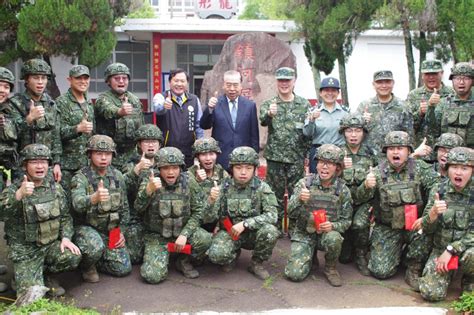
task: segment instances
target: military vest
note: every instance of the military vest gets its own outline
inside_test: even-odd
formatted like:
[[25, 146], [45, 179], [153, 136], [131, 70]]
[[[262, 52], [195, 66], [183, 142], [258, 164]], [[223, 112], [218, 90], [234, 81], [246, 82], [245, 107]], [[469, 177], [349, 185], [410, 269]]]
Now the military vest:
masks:
[[394, 229], [403, 229], [405, 226], [405, 205], [416, 204], [418, 211], [418, 216], [423, 209], [423, 202], [420, 188], [421, 184], [420, 179], [416, 176], [414, 159], [409, 158], [406, 166], [408, 169], [408, 178], [405, 178], [399, 181], [388, 177], [386, 170], [388, 162], [384, 160], [379, 166], [381, 175], [382, 183], [379, 189], [380, 197], [380, 211], [376, 217], [378, 222], [392, 227]]
[[[17, 131], [12, 121], [10, 121], [5, 124], [3, 128], [0, 128], [0, 165], [4, 166], [5, 168], [10, 169], [18, 165], [19, 157], [17, 150], [16, 140], [18, 139]], [[1, 111], [8, 119], [8, 113]]]
[[453, 100], [451, 95], [450, 97], [447, 97], [448, 106], [443, 112], [441, 123], [441, 133], [445, 133], [447, 132], [457, 134], [463, 138], [465, 142], [468, 147], [474, 147], [474, 102], [472, 99], [465, 101]]
[[159, 193], [155, 194], [150, 204], [146, 210], [144, 220], [143, 220], [146, 230], [160, 234], [165, 238], [178, 237], [189, 219], [191, 215], [190, 198], [188, 183], [189, 183], [188, 175], [185, 173], [181, 173], [177, 187], [177, 188], [169, 190], [165, 188], [160, 189]]
[[51, 179], [50, 189], [26, 198], [23, 203], [23, 211], [25, 226], [25, 240], [28, 242], [36, 242], [36, 244], [40, 246], [49, 244], [59, 238], [60, 224], [60, 208], [59, 199], [56, 195], [56, 187], [54, 181]]
[[221, 217], [229, 216], [233, 222], [240, 222], [247, 218], [251, 218], [261, 214], [261, 202], [258, 197], [257, 192], [261, 184], [261, 180], [254, 176], [251, 180], [249, 184], [250, 189], [237, 189], [233, 184], [231, 187], [231, 178], [225, 178], [223, 184], [223, 207]]

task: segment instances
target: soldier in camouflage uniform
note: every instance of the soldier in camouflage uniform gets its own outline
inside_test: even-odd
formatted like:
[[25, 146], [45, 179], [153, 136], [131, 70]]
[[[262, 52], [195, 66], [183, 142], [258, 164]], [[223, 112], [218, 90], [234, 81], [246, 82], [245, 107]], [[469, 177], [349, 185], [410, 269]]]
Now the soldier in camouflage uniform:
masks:
[[144, 234], [144, 230], [142, 217], [138, 214], [133, 205], [134, 205], [138, 190], [143, 179], [148, 177], [150, 173], [150, 169], [155, 167], [157, 162], [156, 155], [163, 143], [163, 135], [161, 131], [156, 125], [150, 124], [144, 124], [136, 131], [135, 138], [137, 149], [136, 153], [132, 160], [125, 164], [122, 170], [125, 177], [127, 188], [128, 200], [130, 207], [130, 220], [124, 233], [127, 240], [127, 246], [131, 258], [132, 264], [137, 264], [141, 263], [143, 258], [144, 244], [143, 240]]
[[434, 151], [436, 155], [437, 161], [433, 165], [433, 169], [439, 174], [441, 178], [445, 178], [447, 175], [447, 157], [450, 150], [455, 147], [459, 147], [464, 145], [464, 141], [459, 135], [451, 133], [443, 133], [437, 140], [434, 146]]
[[[428, 132], [428, 126], [425, 120], [425, 116], [429, 106], [436, 107], [442, 99], [455, 92], [452, 88], [447, 86], [442, 82], [443, 72], [443, 66], [441, 61], [435, 59], [433, 60], [426, 60], [422, 62], [421, 67], [423, 86], [410, 91], [407, 97], [406, 104], [413, 116], [415, 136], [415, 146], [420, 145], [425, 137], [427, 138], [427, 144], [433, 146], [436, 137]], [[426, 159], [430, 160], [434, 159], [437, 157], [433, 156]]]
[[278, 219], [281, 223], [284, 214], [283, 203], [283, 197], [287, 188], [289, 197], [292, 195], [296, 182], [304, 176], [304, 160], [310, 145], [311, 139], [303, 135], [303, 128], [306, 116], [309, 114], [311, 106], [307, 100], [294, 94], [293, 90], [296, 78], [296, 73], [294, 69], [286, 67], [278, 69], [275, 74], [277, 82], [278, 96], [268, 100], [263, 103], [260, 108], [260, 124], [268, 128], [268, 138], [264, 153], [267, 163], [267, 175], [266, 179], [276, 196], [278, 201]]
[[[83, 257], [81, 264], [82, 277], [84, 281], [94, 283], [99, 281], [98, 269], [102, 272], [119, 277], [128, 275], [131, 271], [131, 263], [129, 254], [125, 244], [125, 238], [122, 232], [128, 224], [129, 218], [129, 207], [127, 198], [125, 182], [122, 173], [111, 165], [113, 156], [116, 155], [115, 144], [110, 137], [103, 135], [94, 135], [89, 140], [87, 147], [87, 153], [90, 159], [90, 165], [79, 170], [73, 178], [71, 188], [72, 209], [75, 221], [75, 241], [81, 250]], [[111, 231], [118, 227], [120, 228], [119, 239], [115, 244], [110, 244], [109, 240]]]
[[[215, 198], [217, 193], [213, 191], [213, 187], [220, 185], [224, 179], [229, 177], [229, 175], [220, 164], [216, 164], [217, 155], [222, 153], [218, 143], [214, 138], [210, 137], [211, 138], [203, 138], [196, 140], [193, 146], [193, 153], [195, 157], [195, 163], [192, 167], [188, 168], [188, 173], [191, 178], [194, 178], [201, 188], [203, 192], [203, 194], [209, 198]], [[203, 211], [202, 216], [203, 228], [209, 232], [213, 232], [217, 222], [210, 211]]]
[[[52, 74], [51, 68], [44, 60], [38, 59], [32, 59], [25, 62], [21, 69], [21, 77], [25, 82], [26, 92], [16, 94], [11, 100], [12, 108], [17, 112], [15, 116], [19, 118], [15, 122], [20, 132], [18, 140], [18, 150], [23, 149], [26, 145], [34, 143], [40, 143], [46, 145], [51, 151], [52, 155], [53, 173], [54, 178], [58, 183], [61, 179], [61, 159], [62, 149], [60, 133], [59, 108], [49, 95], [45, 91], [47, 86], [48, 78]], [[14, 178], [19, 178], [22, 174], [21, 169], [15, 169], [13, 173]]]
[[427, 123], [429, 127], [429, 132], [435, 136], [448, 132], [457, 134], [463, 138], [467, 147], [474, 148], [474, 93], [472, 93], [472, 84], [474, 76], [474, 70], [471, 64], [467, 62], [460, 62], [453, 67], [449, 78], [452, 82], [455, 93], [443, 99], [437, 107], [432, 106], [428, 108], [427, 117]]
[[[294, 194], [289, 201], [289, 214], [296, 219], [296, 226], [291, 236], [291, 253], [285, 268], [285, 276], [294, 281], [301, 281], [305, 279], [311, 270], [313, 257], [316, 257], [317, 250], [325, 251], [325, 266], [324, 273], [331, 285], [337, 287], [343, 285], [336, 266], [341, 251], [343, 239], [342, 234], [350, 227], [352, 215], [352, 202], [350, 190], [338, 176], [342, 172], [344, 155], [343, 150], [332, 144], [324, 144], [318, 148], [316, 157], [318, 161], [317, 166], [317, 174], [312, 174], [298, 182]], [[317, 230], [312, 211], [324, 208], [327, 220], [319, 225]]]
[[113, 138], [117, 145], [117, 157], [112, 164], [120, 170], [126, 162], [130, 161], [134, 154], [135, 150], [135, 143], [134, 139], [136, 130], [144, 123], [143, 106], [138, 97], [127, 90], [130, 78], [130, 71], [128, 67], [121, 63], [113, 63], [106, 67], [104, 75], [105, 81], [111, 89], [99, 95], [95, 105], [95, 114], [97, 130], [97, 134], [104, 134]]
[[[251, 263], [247, 270], [263, 281], [271, 276], [262, 264], [271, 257], [273, 249], [276, 244], [279, 234], [278, 230], [275, 226], [277, 219], [277, 200], [269, 185], [255, 176], [255, 170], [259, 163], [258, 155], [253, 148], [244, 146], [235, 148], [231, 153], [229, 163], [231, 167], [232, 178], [226, 178], [220, 186], [218, 195], [215, 202], [211, 204], [212, 210], [220, 222], [220, 230], [214, 237], [208, 252], [209, 260], [213, 263], [223, 266], [223, 270], [227, 272], [232, 269], [240, 253], [241, 248], [253, 250]], [[224, 220], [230, 220], [231, 228], [228, 232], [224, 224]]]
[[378, 161], [374, 151], [363, 141], [368, 132], [364, 119], [358, 112], [347, 116], [341, 121], [339, 131], [345, 138], [346, 145], [340, 147], [345, 151], [343, 176], [342, 177], [351, 191], [353, 206], [353, 215], [351, 227], [343, 234], [344, 240], [339, 261], [343, 263], [350, 262], [353, 249], [355, 250], [356, 264], [362, 274], [368, 276], [370, 273], [367, 267], [367, 256], [369, 244], [369, 225], [370, 227], [369, 214], [370, 204], [366, 202], [361, 202], [357, 197], [356, 193], [357, 189], [365, 179], [370, 168], [377, 165]]
[[7, 243], [9, 247], [9, 258], [13, 261], [17, 292], [18, 297], [24, 295], [36, 285], [49, 287], [51, 295], [56, 296], [64, 295], [65, 291], [58, 283], [49, 276], [52, 273], [57, 273], [76, 269], [81, 259], [80, 249], [71, 241], [73, 234], [73, 226], [69, 211], [69, 206], [63, 188], [48, 175], [48, 164], [51, 164], [51, 152], [47, 146], [40, 144], [32, 144], [26, 146], [21, 152], [22, 163], [25, 175], [23, 179], [19, 179], [3, 191], [1, 195], [1, 216], [5, 218], [5, 230]]
[[[197, 183], [182, 171], [185, 166], [184, 156], [179, 149], [172, 147], [165, 147], [159, 151], [156, 157], [157, 161], [156, 167], [159, 172], [159, 176], [155, 177], [153, 172], [141, 182], [135, 204], [136, 211], [142, 215], [145, 231], [144, 241], [145, 247], [143, 261], [140, 272], [145, 281], [152, 284], [158, 284], [167, 278], [170, 254], [167, 248], [168, 244], [175, 247], [177, 253], [176, 268], [187, 278], [199, 278], [199, 273], [191, 263], [191, 257], [198, 260], [204, 259], [205, 253], [211, 244], [211, 235], [203, 229], [199, 227], [201, 222], [201, 215], [204, 205], [204, 197]], [[188, 242], [191, 246], [191, 254], [187, 255], [181, 252]]]
[[431, 245], [430, 240], [425, 234], [416, 233], [421, 226], [421, 218], [415, 221], [412, 227], [406, 227], [405, 218], [405, 212], [416, 206], [418, 218], [422, 213], [423, 205], [422, 194], [427, 193], [438, 180], [438, 176], [429, 164], [423, 161], [409, 158], [409, 153], [414, 151], [408, 133], [401, 131], [392, 131], [386, 135], [382, 152], [386, 154], [387, 159], [382, 159], [378, 166], [375, 170], [371, 170], [357, 192], [357, 198], [364, 202], [370, 200], [374, 209], [375, 223], [371, 237], [371, 247], [368, 268], [373, 276], [380, 279], [385, 279], [394, 275], [401, 260], [403, 245], [406, 244], [406, 252], [405, 262], [407, 269], [405, 280], [416, 291], [418, 287], [418, 280], [425, 262], [429, 254]]
[[413, 138], [414, 133], [413, 124], [413, 119], [411, 114], [403, 101], [392, 93], [395, 81], [394, 81], [392, 72], [388, 70], [374, 72], [373, 79], [373, 85], [376, 92], [376, 96], [359, 104], [356, 112], [361, 113], [366, 121], [369, 132], [366, 141], [369, 146], [379, 154], [382, 146], [384, 137], [391, 131], [405, 131]]
[[472, 294], [474, 287], [474, 232], [472, 223], [474, 214], [474, 185], [472, 179], [474, 167], [474, 150], [464, 147], [455, 147], [448, 154], [448, 177], [431, 190], [430, 199], [425, 209], [422, 223], [423, 231], [434, 236], [433, 249], [419, 281], [421, 294], [424, 299], [431, 301], [440, 301], [446, 298], [448, 288], [455, 273], [447, 268], [448, 263], [453, 256], [458, 256], [463, 271], [462, 288], [464, 292]]
[[68, 80], [70, 84], [70, 88], [67, 92], [56, 99], [57, 106], [60, 110], [60, 116], [61, 136], [63, 152], [61, 159], [62, 177], [62, 184], [65, 191], [69, 194], [71, 180], [75, 172], [86, 166], [88, 162], [87, 155], [85, 154], [87, 142], [94, 132], [95, 126], [94, 111], [92, 103], [87, 96], [90, 80], [90, 75], [89, 70], [86, 66], [80, 65], [75, 65], [70, 70]]

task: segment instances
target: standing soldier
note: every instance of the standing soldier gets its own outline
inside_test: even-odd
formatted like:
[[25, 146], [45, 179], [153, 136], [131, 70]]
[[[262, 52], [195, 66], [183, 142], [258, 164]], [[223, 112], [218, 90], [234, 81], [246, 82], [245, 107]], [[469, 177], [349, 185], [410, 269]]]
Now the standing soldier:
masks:
[[[317, 250], [325, 251], [325, 266], [324, 273], [331, 285], [337, 287], [343, 285], [336, 266], [341, 251], [343, 239], [342, 235], [349, 227], [351, 223], [352, 209], [350, 191], [342, 180], [338, 177], [343, 168], [344, 152], [333, 144], [325, 144], [319, 147], [316, 157], [318, 161], [317, 166], [317, 174], [312, 174], [298, 182], [294, 194], [290, 199], [289, 208], [290, 215], [296, 218], [296, 226], [291, 237], [291, 253], [285, 268], [285, 274], [290, 280], [301, 281], [306, 278], [311, 269], [313, 257], [317, 257]], [[327, 218], [316, 227], [313, 211], [319, 209], [325, 211]]]
[[422, 224], [423, 232], [434, 235], [433, 249], [420, 279], [420, 291], [423, 298], [430, 301], [440, 301], [446, 298], [448, 287], [452, 280], [454, 272], [447, 266], [452, 258], [458, 259], [463, 269], [462, 288], [464, 292], [471, 294], [474, 288], [474, 239], [472, 222], [474, 214], [474, 206], [473, 202], [474, 186], [472, 179], [474, 164], [474, 150], [464, 147], [455, 147], [448, 154], [448, 177], [430, 191], [430, 199], [425, 209]]
[[127, 162], [131, 159], [135, 151], [135, 143], [134, 139], [136, 130], [144, 123], [143, 106], [137, 96], [127, 90], [129, 85], [130, 75], [130, 71], [128, 67], [121, 63], [113, 63], [106, 67], [104, 75], [105, 81], [111, 89], [99, 95], [95, 105], [95, 114], [97, 130], [97, 134], [104, 134], [113, 138], [117, 145], [117, 156], [113, 161], [113, 165], [119, 169]]
[[[156, 168], [160, 175], [155, 177], [154, 169], [141, 183], [135, 203], [135, 210], [142, 215], [145, 229], [144, 241], [145, 245], [143, 261], [141, 268], [141, 275], [148, 283], [157, 284], [166, 279], [168, 272], [168, 268], [171, 246], [178, 255], [175, 268], [188, 278], [199, 278], [199, 273], [191, 263], [191, 257], [198, 260], [202, 260], [211, 242], [211, 235], [200, 227], [201, 215], [204, 204], [204, 197], [197, 183], [188, 177], [187, 173], [181, 173], [185, 166], [184, 156], [179, 149], [172, 147], [166, 147], [158, 151]], [[191, 249], [187, 256], [183, 252], [187, 244]]]
[[401, 131], [392, 131], [386, 135], [382, 152], [386, 154], [386, 158], [381, 161], [376, 169], [370, 171], [364, 182], [358, 189], [357, 196], [364, 201], [368, 201], [373, 198], [371, 202], [374, 209], [375, 223], [371, 238], [371, 247], [368, 268], [373, 276], [380, 279], [385, 279], [394, 275], [401, 261], [403, 245], [406, 244], [406, 262], [407, 268], [405, 280], [413, 289], [417, 290], [419, 277], [430, 250], [430, 241], [426, 235], [417, 233], [421, 225], [421, 219], [417, 219], [414, 223], [410, 222], [421, 215], [423, 205], [422, 194], [427, 194], [439, 178], [430, 165], [420, 160], [409, 158], [409, 153], [414, 151], [408, 133]]
[[225, 272], [232, 270], [240, 253], [241, 248], [253, 250], [251, 262], [248, 268], [249, 272], [254, 274], [258, 278], [264, 280], [271, 276], [263, 265], [271, 256], [279, 235], [278, 229], [274, 226], [277, 221], [277, 202], [275, 196], [270, 187], [255, 176], [255, 170], [259, 163], [258, 155], [252, 147], [237, 147], [231, 153], [229, 163], [231, 167], [232, 178], [226, 178], [217, 190], [218, 196], [211, 206], [214, 213], [219, 219], [221, 223], [221, 229], [214, 237], [208, 252], [209, 260], [213, 263], [223, 266]]
[[9, 258], [13, 261], [17, 292], [19, 298], [34, 291], [33, 286], [45, 286], [50, 289], [49, 293], [53, 296], [59, 296], [64, 295], [65, 291], [57, 282], [51, 278], [49, 274], [73, 270], [78, 266], [81, 259], [80, 249], [71, 241], [74, 231], [66, 196], [60, 184], [55, 183], [52, 177], [48, 176], [48, 166], [51, 162], [51, 154], [49, 148], [41, 144], [29, 144], [21, 152], [22, 163], [25, 175], [23, 179], [19, 179], [3, 191], [1, 195], [1, 216], [5, 218], [5, 230], [7, 243], [9, 247]]
[[369, 225], [370, 227], [369, 214], [370, 204], [366, 202], [361, 202], [357, 197], [357, 188], [363, 183], [370, 168], [378, 164], [377, 158], [374, 151], [363, 141], [368, 132], [364, 119], [360, 114], [356, 113], [346, 116], [341, 122], [339, 131], [345, 138], [345, 145], [341, 147], [345, 153], [344, 162], [343, 178], [350, 189], [354, 208], [351, 228], [344, 234], [344, 240], [341, 255], [338, 260], [343, 263], [351, 261], [353, 248], [355, 250], [356, 264], [360, 272], [366, 276], [370, 275], [368, 268], [367, 256], [369, 244]]
[[433, 169], [439, 174], [441, 178], [447, 178], [447, 157], [450, 150], [455, 147], [459, 147], [464, 145], [464, 141], [459, 135], [450, 133], [443, 133], [437, 140], [434, 147], [434, 153], [435, 151], [437, 161], [433, 165]]
[[110, 137], [102, 135], [94, 135], [89, 140], [87, 147], [87, 153], [90, 160], [90, 165], [79, 170], [73, 178], [71, 188], [72, 204], [75, 221], [75, 241], [83, 255], [81, 266], [83, 281], [94, 283], [99, 281], [99, 275], [97, 269], [110, 275], [119, 277], [128, 275], [131, 271], [131, 265], [129, 253], [125, 246], [125, 239], [122, 232], [128, 223], [129, 217], [129, 207], [126, 192], [126, 187], [123, 176], [118, 170], [111, 165], [113, 157], [116, 153], [115, 144]]
[[[25, 62], [21, 69], [21, 77], [25, 82], [26, 92], [16, 94], [11, 100], [14, 108], [22, 118], [18, 122], [21, 135], [18, 140], [18, 150], [23, 149], [27, 144], [38, 143], [46, 145], [51, 151], [52, 156], [53, 172], [54, 179], [59, 183], [61, 179], [61, 156], [62, 152], [60, 132], [59, 109], [56, 104], [46, 92], [46, 88], [48, 81], [48, 77], [51, 76], [51, 67], [44, 60], [38, 59], [32, 59]], [[16, 179], [21, 177], [22, 173], [20, 169], [15, 169], [13, 174]]]
[[[222, 153], [217, 141], [213, 137], [209, 138], [203, 138], [196, 140], [193, 146], [193, 152], [196, 160], [194, 165], [187, 170], [190, 177], [196, 180], [203, 192], [204, 196], [211, 199], [217, 198], [216, 194], [211, 192], [213, 187], [221, 184], [225, 178], [229, 178], [229, 175], [220, 164], [216, 164], [217, 155]], [[213, 232], [217, 222], [216, 218], [212, 215], [211, 211], [204, 210], [202, 217], [203, 228], [209, 232]]]
[[83, 167], [87, 166], [86, 145], [94, 130], [94, 111], [92, 103], [87, 97], [87, 92], [89, 87], [90, 79], [89, 69], [85, 66], [81, 65], [77, 65], [70, 68], [68, 80], [70, 86], [69, 90], [64, 94], [57, 98], [56, 102], [60, 112], [61, 135], [63, 151], [61, 159], [62, 175], [62, 181], [63, 187], [69, 195], [70, 185], [74, 173]]
[[303, 135], [303, 127], [306, 116], [310, 111], [311, 106], [307, 100], [299, 96], [295, 95], [293, 91], [297, 74], [293, 68], [283, 67], [277, 70], [275, 75], [277, 80], [278, 96], [266, 101], [261, 105], [260, 112], [260, 122], [262, 126], [268, 126], [268, 138], [264, 153], [267, 163], [267, 181], [271, 188], [274, 192], [278, 201], [278, 221], [282, 222], [284, 211], [283, 199], [286, 188], [288, 191], [288, 195], [291, 196], [293, 192], [293, 188], [298, 180], [304, 176], [304, 160], [310, 144], [310, 139]]

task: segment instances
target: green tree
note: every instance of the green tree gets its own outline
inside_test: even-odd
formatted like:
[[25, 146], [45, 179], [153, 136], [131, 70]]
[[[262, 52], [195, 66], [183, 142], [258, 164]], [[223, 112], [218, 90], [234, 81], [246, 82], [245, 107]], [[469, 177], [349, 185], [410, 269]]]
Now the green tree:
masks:
[[273, 20], [284, 20], [291, 19], [293, 15], [289, 5], [291, 0], [249, 0], [246, 2], [246, 6], [243, 12], [239, 17], [239, 19], [250, 19]]

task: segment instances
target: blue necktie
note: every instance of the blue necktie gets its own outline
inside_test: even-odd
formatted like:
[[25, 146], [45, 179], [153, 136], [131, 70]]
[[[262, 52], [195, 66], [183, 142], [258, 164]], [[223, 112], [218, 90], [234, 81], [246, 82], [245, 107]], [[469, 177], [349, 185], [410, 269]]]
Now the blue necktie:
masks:
[[232, 104], [231, 111], [231, 116], [233, 127], [235, 128], [236, 121], [237, 115], [237, 106], [235, 100], [232, 100], [231, 103]]
[[176, 96], [177, 103], [178, 103], [181, 107], [183, 103], [182, 98], [181, 96]]

